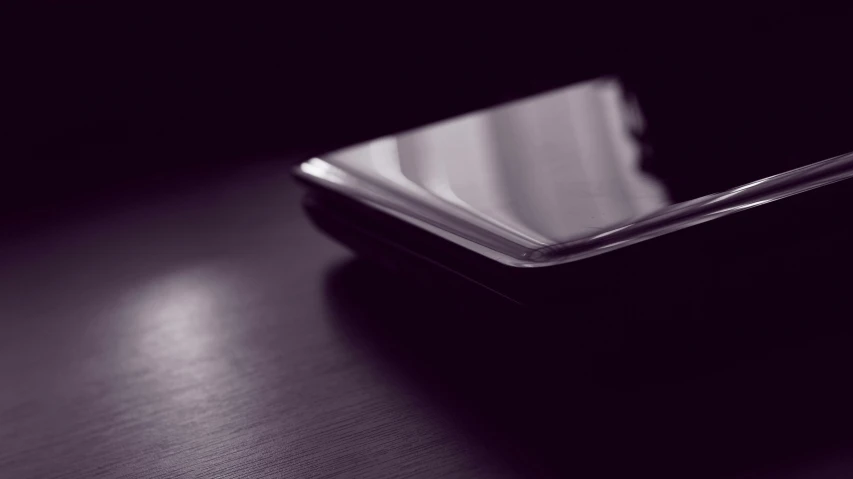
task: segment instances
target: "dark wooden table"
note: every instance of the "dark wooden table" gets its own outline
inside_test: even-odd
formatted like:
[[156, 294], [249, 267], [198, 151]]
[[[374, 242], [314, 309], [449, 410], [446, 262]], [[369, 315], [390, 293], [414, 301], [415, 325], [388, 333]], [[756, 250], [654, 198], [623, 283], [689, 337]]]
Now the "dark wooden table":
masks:
[[0, 478], [100, 477], [360, 477], [364, 478], [609, 477], [614, 473], [682, 477], [838, 477], [850, 468], [841, 455], [849, 424], [849, 336], [815, 333], [806, 341], [756, 348], [749, 357], [713, 361], [702, 372], [624, 377], [580, 374], [579, 370], [596, 371], [596, 355], [579, 361], [569, 350], [576, 338], [532, 316], [505, 321], [486, 308], [427, 294], [353, 259], [352, 255], [313, 229], [299, 210], [300, 191], [289, 177], [290, 163], [267, 160], [214, 179], [155, 191], [78, 215], [2, 245], [0, 259]]
[[0, 378], [0, 477], [456, 477], [501, 476], [497, 460], [438, 416], [429, 402], [401, 386], [344, 329], [329, 303], [329, 276], [353, 259], [350, 254], [311, 228], [300, 211], [300, 195], [289, 176], [289, 164], [273, 163], [181, 192], [173, 190], [75, 219], [29, 240], [3, 246], [0, 276]]

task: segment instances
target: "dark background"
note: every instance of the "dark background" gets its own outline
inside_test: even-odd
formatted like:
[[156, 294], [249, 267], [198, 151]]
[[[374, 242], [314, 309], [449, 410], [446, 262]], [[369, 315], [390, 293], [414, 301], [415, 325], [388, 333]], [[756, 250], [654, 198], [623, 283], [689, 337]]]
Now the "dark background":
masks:
[[[2, 159], [3, 219], [29, 223], [75, 201], [101, 201], [132, 187], [181, 175], [197, 175], [268, 156], [299, 158], [602, 74], [622, 74], [636, 88], [662, 142], [663, 176], [709, 179], [696, 190], [715, 189], [714, 172], [742, 171], [745, 180], [795, 164], [796, 160], [764, 157], [776, 155], [779, 137], [796, 143], [804, 121], [838, 133], [850, 95], [849, 76], [845, 70], [847, 15], [838, 11], [817, 13], [786, 5], [693, 11], [662, 5], [641, 7], [613, 4], [552, 7], [445, 9], [426, 7], [369, 10], [319, 7], [163, 8], [105, 5], [28, 7], [5, 15]], [[703, 154], [696, 144], [708, 144], [707, 156], [673, 166], [668, 157]], [[747, 116], [736, 111], [746, 101]]]

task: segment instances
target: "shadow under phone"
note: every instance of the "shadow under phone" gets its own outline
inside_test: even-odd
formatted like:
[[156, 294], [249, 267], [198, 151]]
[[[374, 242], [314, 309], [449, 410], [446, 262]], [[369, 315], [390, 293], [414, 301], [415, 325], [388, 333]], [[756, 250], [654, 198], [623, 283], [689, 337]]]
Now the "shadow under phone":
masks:
[[[801, 280], [780, 294], [789, 300], [771, 302], [723, 287], [716, 290], [717, 301], [709, 304], [701, 297], [692, 298], [673, 308], [661, 294], [656, 305], [629, 307], [614, 302], [587, 304], [597, 300], [579, 295], [559, 309], [514, 307], [496, 298], [474, 298], [463, 292], [414, 282], [412, 275], [398, 275], [363, 261], [352, 261], [329, 271], [326, 289], [341, 331], [371, 352], [375, 362], [402, 386], [433, 401], [451, 420], [535, 477], [601, 477], [648, 472], [658, 477], [727, 477], [730, 472], [772, 467], [789, 468], [829, 449], [846, 445], [853, 421], [848, 408], [853, 396], [843, 379], [853, 357], [848, 345], [853, 333], [839, 305], [845, 302], [837, 293]], [[809, 297], [823, 293], [835, 298], [815, 306]]]

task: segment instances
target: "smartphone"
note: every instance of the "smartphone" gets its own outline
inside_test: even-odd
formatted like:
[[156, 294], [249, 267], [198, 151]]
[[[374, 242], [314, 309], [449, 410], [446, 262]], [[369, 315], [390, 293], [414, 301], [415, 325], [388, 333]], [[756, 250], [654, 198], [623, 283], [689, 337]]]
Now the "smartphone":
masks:
[[[304, 207], [320, 229], [365, 256], [428, 282], [472, 286], [524, 305], [564, 300], [569, 296], [583, 294], [606, 296], [615, 289], [638, 291], [638, 297], [648, 297], [649, 289], [667, 291], [669, 296], [722, 283], [748, 289], [742, 272], [751, 268], [769, 271], [766, 265], [791, 266], [791, 250], [816, 251], [833, 238], [843, 245], [839, 231], [827, 227], [827, 203], [837, 205], [849, 189], [828, 186], [853, 176], [853, 154], [803, 161], [803, 166], [738, 184], [700, 182], [696, 184], [728, 187], [713, 192], [686, 188], [661, 171], [660, 151], [676, 151], [647, 134], [655, 129], [642, 112], [642, 100], [618, 78], [600, 78], [325, 154], [299, 164], [294, 174], [308, 189]], [[824, 190], [824, 203], [816, 195], [804, 202], [786, 198], [815, 189]]]

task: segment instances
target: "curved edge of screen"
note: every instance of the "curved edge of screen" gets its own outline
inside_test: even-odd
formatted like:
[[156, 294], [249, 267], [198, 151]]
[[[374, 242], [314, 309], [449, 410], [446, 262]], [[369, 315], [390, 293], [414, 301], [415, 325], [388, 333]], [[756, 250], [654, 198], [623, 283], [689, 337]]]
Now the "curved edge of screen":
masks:
[[319, 158], [313, 158], [302, 163], [296, 169], [295, 174], [303, 179], [338, 192], [388, 213], [477, 253], [512, 267], [545, 267], [584, 259], [634, 244], [813, 189], [853, 177], [853, 152], [839, 156], [752, 182], [730, 190], [666, 207], [655, 213], [581, 237], [543, 247], [530, 247], [477, 226], [383, 189], [364, 178], [357, 177]]

